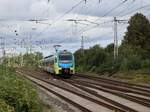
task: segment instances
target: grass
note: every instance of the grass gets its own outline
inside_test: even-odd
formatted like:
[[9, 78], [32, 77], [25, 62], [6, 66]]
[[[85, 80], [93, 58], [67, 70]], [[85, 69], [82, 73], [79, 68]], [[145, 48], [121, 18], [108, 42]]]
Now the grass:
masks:
[[43, 107], [43, 112], [56, 112], [53, 107], [49, 106], [43, 105], [44, 109]]
[[42, 107], [40, 103], [39, 99], [37, 95], [35, 87], [27, 80], [23, 78], [22, 77], [17, 75], [14, 71], [9, 69], [2, 66], [0, 66], [0, 110], [1, 108], [0, 112], [34, 112], [42, 112]]
[[0, 112], [15, 112], [14, 108], [12, 107], [7, 104], [6, 103], [5, 101], [0, 99]]
[[83, 72], [81, 73], [89, 76], [93, 76], [100, 77], [112, 78], [125, 81], [132, 83], [139, 83], [146, 84], [150, 84], [150, 71], [140, 70], [136, 70], [138, 71], [126, 71], [118, 72], [114, 74], [110, 77], [109, 74], [109, 73], [101, 75], [102, 74], [98, 74], [90, 72]]
[[148, 73], [143, 73], [140, 71], [129, 71], [127, 72], [119, 72], [113, 75], [112, 77], [115, 78], [127, 81], [131, 83], [137, 83], [150, 84], [150, 74], [149, 73], [147, 74]]
[[148, 72], [146, 72], [142, 70], [137, 70], [135, 71], [128, 71], [124, 72], [126, 71], [122, 72], [117, 72], [117, 73], [112, 75], [111, 77], [116, 79], [126, 81], [132, 83], [139, 83], [146, 84], [150, 84], [150, 73]]

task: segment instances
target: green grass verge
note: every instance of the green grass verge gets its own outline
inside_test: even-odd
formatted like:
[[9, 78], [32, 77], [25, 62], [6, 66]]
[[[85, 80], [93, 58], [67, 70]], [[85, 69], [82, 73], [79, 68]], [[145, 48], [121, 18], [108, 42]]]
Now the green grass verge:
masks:
[[99, 77], [113, 78], [116, 79], [132, 83], [139, 83], [146, 84], [150, 84], [150, 71], [140, 70], [136, 70], [138, 71], [122, 71], [121, 73], [121, 71], [114, 74], [110, 76], [110, 74], [108, 73], [103, 74], [103, 75], [90, 72], [78, 72], [84, 75]]
[[150, 84], [150, 74], [148, 73], [143, 73], [140, 71], [129, 71], [127, 72], [119, 72], [113, 75], [112, 77], [118, 79], [126, 81], [132, 83], [137, 83]]
[[43, 105], [43, 112], [56, 112], [54, 108], [50, 106]]
[[5, 101], [0, 99], [0, 112], [15, 112], [14, 108], [7, 104], [6, 103]]
[[0, 67], [0, 110], [1, 108], [0, 112], [42, 112], [42, 107], [40, 103], [39, 99], [37, 95], [35, 87], [27, 80], [26, 80], [20, 76], [16, 75], [15, 72], [12, 71], [1, 66]]

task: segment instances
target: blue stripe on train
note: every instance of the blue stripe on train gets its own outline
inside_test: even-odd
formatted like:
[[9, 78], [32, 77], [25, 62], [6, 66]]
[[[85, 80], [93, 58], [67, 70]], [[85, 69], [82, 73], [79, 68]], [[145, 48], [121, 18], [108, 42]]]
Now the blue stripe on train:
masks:
[[73, 64], [71, 63], [67, 64], [69, 63], [59, 63], [59, 67], [65, 68], [69, 68], [72, 67]]

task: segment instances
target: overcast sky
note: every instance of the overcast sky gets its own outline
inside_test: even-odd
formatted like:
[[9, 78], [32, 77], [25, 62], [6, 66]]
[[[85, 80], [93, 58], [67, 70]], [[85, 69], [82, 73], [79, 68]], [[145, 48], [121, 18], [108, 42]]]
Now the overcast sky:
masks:
[[[58, 44], [62, 45], [61, 49], [65, 49], [69, 50], [73, 52], [80, 48], [81, 44], [81, 36], [84, 36], [85, 48], [88, 48], [96, 44], [100, 44], [103, 47], [107, 46], [108, 44], [113, 43], [113, 18], [117, 16], [117, 19], [128, 20], [131, 16], [137, 12], [140, 12], [144, 14], [150, 19], [150, 0], [100, 0], [100, 4], [98, 0], [87, 0], [87, 3], [85, 4], [84, 0], [24, 0], [0, 0], [0, 33], [1, 37], [5, 38], [5, 43], [6, 47], [5, 48], [7, 53], [16, 53], [25, 52], [27, 47], [32, 46], [32, 51], [40, 51], [44, 53], [44, 55], [48, 55], [54, 53], [53, 45]], [[118, 23], [118, 38], [120, 44], [123, 37], [125, 31], [126, 33], [126, 27], [129, 25], [125, 22], [126, 23]], [[76, 22], [68, 21], [68, 19], [75, 19], [81, 21]], [[27, 21], [30, 20], [35, 20], [33, 19], [42, 20], [37, 23], [34, 21]], [[0, 42], [2, 42], [1, 38]], [[1, 49], [0, 52], [1, 55]]]

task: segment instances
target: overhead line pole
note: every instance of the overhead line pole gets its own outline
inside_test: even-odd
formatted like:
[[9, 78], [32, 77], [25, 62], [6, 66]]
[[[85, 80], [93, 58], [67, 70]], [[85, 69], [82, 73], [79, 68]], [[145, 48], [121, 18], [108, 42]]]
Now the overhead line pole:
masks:
[[115, 61], [118, 57], [118, 43], [117, 30], [117, 20], [115, 16], [114, 18], [114, 59]]
[[84, 36], [81, 36], [81, 53], [83, 57], [84, 55]]
[[3, 64], [5, 59], [5, 38], [4, 37], [0, 37], [1, 39], [1, 44], [0, 42], [2, 51], [2, 56], [1, 61], [2, 59], [1, 63]]
[[118, 32], [118, 28], [116, 27], [118, 27], [118, 23], [125, 22], [128, 20], [120, 20], [115, 17], [114, 18], [114, 61], [118, 60], [119, 53], [118, 46], [118, 34], [117, 36]]

